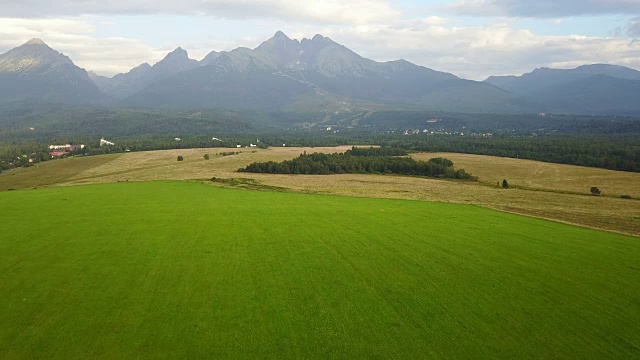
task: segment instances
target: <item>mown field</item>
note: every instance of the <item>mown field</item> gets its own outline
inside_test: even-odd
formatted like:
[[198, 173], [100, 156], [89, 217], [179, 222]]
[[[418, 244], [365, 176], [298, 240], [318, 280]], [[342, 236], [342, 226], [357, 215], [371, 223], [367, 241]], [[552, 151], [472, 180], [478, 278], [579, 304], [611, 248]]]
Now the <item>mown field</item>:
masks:
[[[214, 177], [250, 181], [268, 188], [276, 187], [287, 191], [367, 197], [406, 199], [480, 205], [484, 207], [640, 236], [640, 174], [516, 159], [460, 154], [412, 154], [414, 158], [425, 159], [441, 156], [452, 159], [456, 165], [479, 177], [479, 182], [464, 182], [412, 177], [352, 174], [324, 176], [282, 175], [237, 173], [236, 170], [253, 162], [289, 160], [304, 152], [341, 152], [351, 147], [345, 147], [304, 148], [240, 149], [241, 154], [230, 156], [216, 156], [222, 149], [190, 149], [142, 152], [66, 159], [47, 162], [28, 169], [21, 169], [0, 175], [0, 190], [129, 181], [210, 179]], [[496, 186], [496, 182], [506, 178], [512, 188], [504, 190]], [[600, 188], [604, 196], [598, 197], [591, 196], [589, 191], [592, 186]], [[178, 155], [184, 156], [184, 162], [175, 161]], [[203, 160], [204, 154], [211, 154], [210, 161]], [[622, 199], [621, 195], [628, 195], [633, 199]], [[230, 186], [229, 183], [217, 183], [221, 186]]]
[[465, 205], [217, 188], [194, 182], [161, 181], [61, 187], [0, 193], [0, 216], [3, 220], [0, 256], [0, 359], [136, 358], [481, 358], [628, 359], [640, 357], [640, 244], [639, 239]]
[[411, 155], [417, 160], [427, 160], [434, 157], [445, 157], [451, 159], [457, 166], [467, 169], [473, 169], [474, 175], [478, 176], [481, 182], [492, 185], [505, 179], [515, 186], [531, 189], [561, 192], [569, 192], [579, 194], [589, 194], [591, 186], [596, 186], [606, 195], [617, 197], [625, 194], [640, 199], [640, 174], [630, 172], [614, 171], [603, 169], [542, 162], [538, 161], [467, 154], [443, 153], [419, 153]]

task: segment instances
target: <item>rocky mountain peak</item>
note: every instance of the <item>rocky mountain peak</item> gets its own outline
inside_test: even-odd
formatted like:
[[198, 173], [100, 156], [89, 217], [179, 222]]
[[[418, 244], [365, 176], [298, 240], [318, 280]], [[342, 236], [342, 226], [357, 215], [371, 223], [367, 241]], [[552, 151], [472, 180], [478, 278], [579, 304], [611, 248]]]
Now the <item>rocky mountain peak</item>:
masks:
[[280, 39], [282, 38], [285, 39], [291, 40], [285, 33], [281, 31], [277, 31], [274, 36], [273, 38]]
[[290, 46], [296, 46], [293, 44], [299, 44], [298, 40], [293, 40], [289, 38], [286, 34], [281, 31], [277, 31], [274, 36], [264, 42], [253, 50], [259, 50], [270, 49], [276, 46], [280, 47], [289, 45]]
[[171, 66], [176, 65], [181, 67], [184, 65], [187, 67], [191, 67], [188, 65], [196, 64], [197, 61], [189, 58], [187, 51], [179, 47], [167, 54], [161, 61], [157, 63], [153, 66], [154, 68], [166, 66]]
[[179, 47], [174, 50], [168, 53], [165, 57], [165, 59], [172, 58], [178, 58], [189, 59], [188, 54], [188, 52], [180, 47]]
[[298, 57], [301, 50], [301, 46], [299, 41], [291, 39], [281, 31], [278, 31], [273, 37], [263, 43], [254, 50], [257, 53], [273, 60], [278, 67], [290, 67], [295, 65], [298, 61]]
[[143, 67], [138, 73], [142, 72], [145, 73], [149, 72], [154, 79], [161, 79], [166, 78], [180, 72], [193, 69], [199, 66], [198, 60], [190, 59], [186, 50], [178, 47], [167, 55], [150, 69]]
[[50, 71], [64, 67], [75, 67], [72, 61], [66, 56], [51, 48], [39, 39], [33, 39], [20, 46], [0, 55], [0, 72], [15, 73], [41, 73]]
[[209, 53], [200, 61], [201, 65], [209, 65], [211, 64], [223, 54], [224, 52], [211, 51], [210, 53]]
[[315, 41], [321, 41], [330, 40], [330, 39], [323, 36], [319, 34], [317, 34], [310, 40]]
[[148, 70], [152, 68], [150, 64], [146, 62], [145, 62], [133, 68], [131, 71], [144, 71]]
[[34, 38], [23, 44], [26, 45], [38, 45], [43, 46], [41, 45], [48, 46], [44, 41], [38, 38]]

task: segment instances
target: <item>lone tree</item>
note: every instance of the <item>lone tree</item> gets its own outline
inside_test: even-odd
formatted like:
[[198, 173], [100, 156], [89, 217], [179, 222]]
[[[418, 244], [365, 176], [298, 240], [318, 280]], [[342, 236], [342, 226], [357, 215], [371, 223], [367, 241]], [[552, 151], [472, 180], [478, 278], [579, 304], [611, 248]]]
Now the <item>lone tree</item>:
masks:
[[209, 154], [205, 154], [204, 157], [205, 160], [209, 160], [210, 158]]
[[591, 189], [590, 190], [592, 195], [596, 196], [601, 195], [601, 191], [596, 187], [591, 187]]
[[184, 160], [183, 156], [178, 156], [177, 159], [177, 161], [183, 161]]
[[509, 188], [509, 185], [506, 179], [505, 178], [502, 182], [502, 188]]

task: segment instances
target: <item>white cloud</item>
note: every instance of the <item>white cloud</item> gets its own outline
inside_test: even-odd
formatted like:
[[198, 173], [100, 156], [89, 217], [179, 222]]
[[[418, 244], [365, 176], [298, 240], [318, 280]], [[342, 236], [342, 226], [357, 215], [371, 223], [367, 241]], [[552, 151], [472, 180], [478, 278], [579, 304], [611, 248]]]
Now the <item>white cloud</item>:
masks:
[[595, 15], [614, 14], [628, 14], [635, 15], [640, 13], [640, 1], [636, 0], [459, 0], [454, 3], [449, 5], [445, 5], [445, 8], [458, 14], [467, 15], [496, 16], [507, 16], [541, 18], [554, 18], [568, 16]]
[[404, 25], [355, 27], [329, 31], [326, 35], [367, 57], [379, 60], [391, 60], [402, 58], [438, 70], [450, 72], [463, 77], [475, 79], [483, 79], [490, 75], [521, 74], [542, 66], [559, 67], [568, 67], [596, 63], [608, 63], [640, 68], [640, 43], [621, 38], [592, 37], [571, 35], [567, 36], [545, 36], [536, 34], [528, 30], [516, 29], [506, 23], [480, 27], [434, 26], [417, 27], [410, 22]]
[[280, 0], [184, 0], [180, 1], [168, 0], [123, 0], [101, 1], [53, 0], [4, 0], [2, 6], [2, 14], [6, 17], [35, 17], [76, 16], [88, 14], [129, 14], [133, 15], [150, 14], [195, 15], [205, 15], [224, 18], [242, 19], [259, 18], [274, 18], [289, 21], [308, 21], [320, 23], [341, 24], [360, 24], [373, 21], [386, 20], [399, 16], [399, 10], [392, 6], [388, 0], [314, 0], [302, 1]]
[[640, 16], [636, 18], [632, 19], [629, 23], [626, 28], [627, 34], [634, 37], [640, 37]]

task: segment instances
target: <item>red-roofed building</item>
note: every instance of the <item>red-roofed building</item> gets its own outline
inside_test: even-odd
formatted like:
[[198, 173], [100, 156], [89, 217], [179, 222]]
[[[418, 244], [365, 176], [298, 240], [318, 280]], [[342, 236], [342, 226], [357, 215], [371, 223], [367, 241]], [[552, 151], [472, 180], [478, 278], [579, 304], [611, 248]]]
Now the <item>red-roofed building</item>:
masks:
[[65, 151], [53, 151], [49, 153], [52, 158], [60, 157], [61, 156], [66, 155], [69, 153]]

